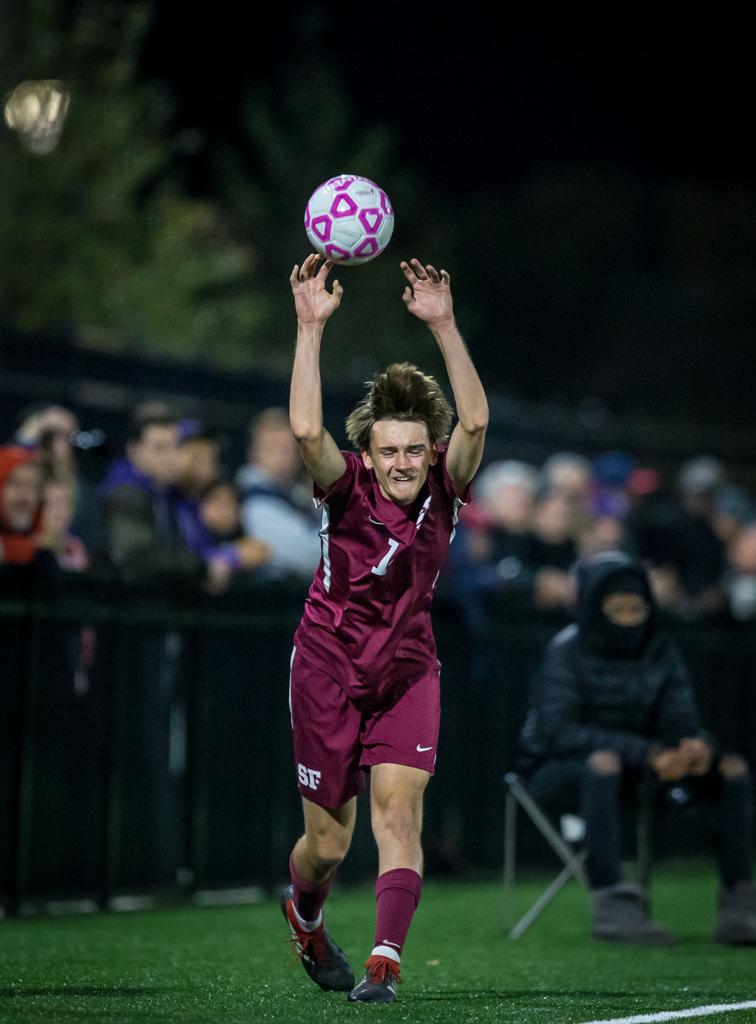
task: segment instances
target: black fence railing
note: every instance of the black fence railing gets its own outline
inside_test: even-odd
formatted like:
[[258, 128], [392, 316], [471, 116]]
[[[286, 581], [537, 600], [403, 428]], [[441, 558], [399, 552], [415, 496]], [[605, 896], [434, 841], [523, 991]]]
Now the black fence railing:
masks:
[[[156, 594], [81, 585], [53, 601], [0, 603], [3, 682], [0, 692], [0, 905], [13, 912], [69, 898], [107, 907], [130, 895], [182, 898], [230, 886], [271, 886], [283, 879], [290, 847], [301, 826], [301, 809], [295, 787], [288, 709], [288, 667], [292, 635], [302, 607], [303, 591], [271, 586], [227, 600], [188, 601]], [[501, 607], [493, 609], [489, 636], [471, 636], [455, 603], [440, 599], [433, 618], [442, 662], [443, 713], [438, 771], [428, 793], [424, 840], [429, 873], [493, 869], [500, 861], [502, 822], [501, 774], [509, 764], [525, 708], [528, 683], [545, 643], [561, 624]], [[740, 751], [756, 767], [756, 631], [749, 627], [677, 626], [675, 630], [695, 678], [704, 720], [728, 748]], [[342, 878], [357, 879], [374, 873], [375, 857], [365, 809]]]

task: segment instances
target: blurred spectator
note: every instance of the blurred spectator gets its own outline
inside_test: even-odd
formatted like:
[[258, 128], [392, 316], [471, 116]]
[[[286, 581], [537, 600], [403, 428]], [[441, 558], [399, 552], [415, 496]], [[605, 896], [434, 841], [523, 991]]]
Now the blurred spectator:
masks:
[[718, 538], [726, 547], [728, 564], [722, 582], [730, 612], [737, 620], [748, 620], [756, 618], [756, 505], [748, 493], [736, 486], [726, 486], [716, 495], [712, 516], [712, 526]]
[[217, 480], [220, 474], [219, 460], [220, 446], [217, 438], [205, 430], [195, 421], [182, 421], [179, 426], [178, 450], [175, 485], [182, 496], [190, 500], [196, 501], [213, 481]]
[[560, 491], [565, 494], [580, 507], [584, 508], [587, 504], [590, 493], [592, 477], [591, 465], [588, 459], [578, 454], [570, 452], [560, 452], [552, 455], [544, 463], [541, 471], [544, 485]]
[[592, 469], [592, 479], [586, 517], [579, 527], [576, 536], [579, 555], [584, 558], [607, 551], [623, 549], [629, 545], [628, 520], [633, 510], [633, 501], [640, 493], [642, 486], [648, 486], [656, 480], [654, 476], [649, 477], [648, 471], [636, 469], [634, 461], [627, 453], [619, 451], [608, 451], [595, 458]]
[[541, 488], [556, 491], [564, 495], [569, 503], [570, 513], [570, 534], [575, 541], [589, 519], [589, 508], [592, 489], [592, 470], [590, 461], [579, 454], [568, 452], [561, 452], [548, 457], [541, 468]]
[[218, 479], [211, 483], [205, 491], [199, 503], [200, 519], [216, 544], [232, 543], [245, 536], [241, 522], [241, 509], [238, 490], [233, 481]]
[[[63, 573], [81, 573], [90, 569], [90, 555], [82, 540], [73, 533], [74, 503], [74, 488], [68, 477], [51, 477], [43, 486], [42, 528], [52, 555]], [[90, 673], [96, 662], [97, 648], [97, 631], [94, 626], [83, 625], [66, 627], [61, 636], [62, 641], [61, 660], [69, 672], [73, 693], [79, 698], [86, 696], [90, 689]]]
[[737, 620], [751, 620], [756, 618], [756, 519], [743, 525], [731, 540], [728, 548], [729, 560], [729, 567], [725, 575], [723, 582], [731, 613]]
[[41, 527], [41, 490], [42, 476], [41, 469], [34, 453], [20, 446], [4, 446], [0, 450], [0, 557], [3, 563], [19, 565], [31, 563], [36, 554]]
[[0, 446], [0, 590], [5, 597], [27, 597], [46, 589], [54, 579], [56, 564], [49, 551], [48, 537], [42, 523], [42, 473], [34, 452], [20, 446]]
[[545, 609], [567, 607], [571, 605], [574, 598], [574, 579], [570, 573], [577, 556], [577, 548], [572, 532], [574, 525], [573, 505], [568, 493], [562, 489], [547, 486], [541, 488], [535, 497], [532, 516], [532, 539], [531, 564], [536, 570], [534, 582], [536, 606]]
[[472, 686], [483, 693], [495, 676], [492, 660], [495, 604], [490, 600], [493, 595], [505, 595], [508, 601], [528, 608], [532, 606], [534, 581], [531, 563], [532, 537], [530, 533], [534, 498], [538, 482], [538, 472], [530, 465], [512, 460], [489, 463], [474, 482], [473, 503], [464, 509], [442, 578], [450, 599], [456, 602], [470, 645], [469, 679]]
[[692, 514], [705, 515], [710, 511], [712, 499], [726, 483], [726, 473], [720, 460], [714, 457], [702, 455], [687, 460], [681, 466], [678, 473], [677, 482], [684, 506]]
[[496, 675], [492, 657], [496, 647], [496, 620], [501, 611], [502, 598], [508, 605], [524, 610], [561, 611], [573, 602], [574, 583], [569, 570], [577, 550], [569, 533], [572, 516], [570, 499], [565, 493], [548, 487], [538, 490], [539, 474], [534, 466], [514, 460], [502, 460], [487, 465], [474, 484], [474, 499], [461, 518], [442, 581], [448, 597], [457, 603], [470, 646], [469, 680], [472, 686], [483, 692]]
[[625, 526], [621, 520], [609, 515], [599, 515], [592, 517], [587, 517], [579, 530], [577, 537], [578, 554], [580, 558], [589, 557], [607, 551], [624, 549], [627, 541], [627, 536]]
[[542, 487], [536, 494], [533, 505], [532, 520], [532, 532], [535, 538], [534, 549], [536, 564], [553, 566], [567, 571], [572, 567], [576, 556], [576, 547], [572, 532], [572, 511], [568, 495], [560, 489], [549, 487]]
[[210, 544], [219, 552], [228, 551], [230, 555], [230, 562], [235, 568], [250, 570], [267, 564], [269, 557], [268, 545], [259, 540], [245, 535], [241, 520], [241, 509], [237, 487], [233, 482], [221, 479], [214, 482], [207, 488], [199, 503], [199, 517]]
[[[150, 401], [135, 408], [125, 457], [114, 462], [101, 486], [110, 558], [125, 582], [193, 590], [202, 585], [212, 591], [218, 585], [211, 566], [188, 547], [178, 524], [176, 483], [179, 471], [179, 416], [167, 403]], [[139, 779], [143, 790], [141, 823], [156, 840], [153, 856], [160, 861], [172, 844], [185, 784], [186, 762], [183, 752], [188, 741], [184, 661], [188, 656], [181, 632], [176, 629], [136, 631], [127, 656], [141, 669], [130, 681], [142, 719], [135, 755], [139, 763]]]
[[658, 505], [643, 523], [639, 523], [636, 529], [637, 551], [643, 560], [675, 577], [680, 595], [675, 610], [684, 617], [695, 618], [718, 611], [723, 605], [721, 582], [725, 568], [724, 544], [713, 528], [717, 498], [726, 482], [724, 470], [719, 460], [704, 455], [685, 462], [677, 476], [677, 496]]
[[204, 581], [207, 574], [203, 559], [188, 548], [178, 526], [175, 493], [172, 488], [178, 474], [178, 421], [164, 414], [151, 417], [140, 415], [133, 425], [126, 456], [113, 463], [100, 489], [104, 507], [108, 553], [112, 562], [127, 582], [184, 584]]
[[461, 521], [455, 541], [451, 546], [447, 572], [460, 595], [470, 596], [501, 592], [530, 601], [533, 588], [531, 530], [534, 499], [538, 482], [538, 473], [533, 466], [513, 460], [490, 463], [481, 473], [474, 485], [474, 502]]
[[523, 536], [529, 532], [532, 520], [533, 504], [538, 486], [538, 472], [532, 465], [514, 460], [505, 460], [488, 464], [479, 475], [475, 487], [476, 498], [491, 525], [512, 535]]
[[71, 482], [74, 507], [73, 531], [92, 551], [102, 543], [103, 529], [96, 489], [93, 483], [82, 474], [76, 457], [75, 444], [80, 432], [77, 418], [71, 410], [53, 403], [38, 403], [20, 411], [14, 438], [18, 444], [37, 450], [39, 463], [45, 476], [60, 479], [67, 477]]
[[572, 521], [572, 507], [567, 494], [549, 487], [538, 490], [539, 474], [535, 468], [525, 463], [509, 460], [489, 464], [480, 475], [474, 491], [476, 502], [459, 532], [459, 543], [452, 546], [449, 569], [454, 581], [465, 592], [505, 594], [528, 605], [546, 610], [565, 607], [571, 603], [574, 586], [568, 573], [576, 554], [576, 547], [570, 533]]
[[219, 444], [216, 438], [204, 430], [197, 420], [183, 419], [178, 422], [176, 465], [173, 496], [175, 503], [175, 513], [179, 531], [187, 548], [205, 563], [207, 570], [206, 588], [212, 593], [218, 594], [227, 591], [236, 565], [232, 552], [218, 552], [201, 524], [199, 510], [199, 498], [208, 485], [219, 476]]
[[43, 495], [42, 528], [49, 545], [49, 549], [55, 557], [59, 567], [66, 572], [82, 572], [88, 570], [90, 563], [90, 556], [84, 543], [74, 532], [74, 486], [68, 477], [52, 477], [43, 485]]
[[[251, 538], [245, 539], [241, 528], [238, 498], [233, 484], [227, 485], [219, 480], [220, 468], [219, 460], [220, 444], [216, 437], [202, 428], [198, 421], [186, 420], [180, 424], [176, 483], [178, 524], [187, 546], [204, 560], [208, 568], [207, 589], [213, 593], [224, 593], [231, 584], [234, 574], [240, 570], [256, 568], [266, 561], [269, 549], [259, 541]], [[209, 503], [211, 517], [213, 511], [231, 513], [226, 521], [229, 534], [233, 534], [233, 540], [217, 538], [203, 517], [202, 506]], [[219, 495], [214, 502], [211, 492], [219, 487]]]
[[741, 488], [731, 485], [725, 485], [715, 496], [712, 512], [711, 523], [714, 532], [720, 541], [726, 546], [733, 541], [742, 527], [749, 522], [756, 521], [756, 504], [748, 493]]
[[286, 411], [281, 408], [269, 408], [257, 415], [250, 424], [247, 463], [235, 476], [242, 500], [242, 522], [247, 535], [265, 543], [270, 551], [268, 567], [273, 572], [294, 574], [309, 580], [320, 560], [319, 521], [315, 514], [309, 490], [300, 486], [301, 459], [298, 447], [293, 436]]
[[78, 421], [73, 412], [57, 404], [37, 403], [22, 410], [18, 418], [18, 424], [15, 434], [15, 442], [26, 447], [40, 449], [39, 463], [47, 473], [56, 472], [73, 473], [73, 454], [71, 444], [74, 436], [78, 429]]
[[631, 504], [629, 493], [629, 486], [636, 463], [629, 454], [622, 451], [609, 451], [601, 454], [593, 461], [593, 481], [590, 508], [590, 514], [595, 518], [609, 517], [623, 522], [630, 512]]

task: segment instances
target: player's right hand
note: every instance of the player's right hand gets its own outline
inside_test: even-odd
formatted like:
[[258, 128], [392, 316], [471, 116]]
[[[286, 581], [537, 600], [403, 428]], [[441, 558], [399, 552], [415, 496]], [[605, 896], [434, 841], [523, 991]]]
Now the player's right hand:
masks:
[[338, 280], [334, 280], [332, 293], [326, 290], [326, 279], [333, 265], [333, 261], [327, 260], [317, 254], [310, 254], [301, 266], [295, 265], [290, 276], [290, 281], [295, 302], [297, 317], [300, 324], [323, 324], [340, 305], [343, 290]]

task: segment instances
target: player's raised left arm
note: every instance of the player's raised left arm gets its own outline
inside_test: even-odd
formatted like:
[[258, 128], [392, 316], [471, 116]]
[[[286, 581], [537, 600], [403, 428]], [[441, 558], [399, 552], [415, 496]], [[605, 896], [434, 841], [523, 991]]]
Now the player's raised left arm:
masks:
[[487, 399], [482, 384], [459, 331], [454, 317], [449, 274], [443, 270], [439, 272], [431, 265], [423, 265], [415, 258], [408, 263], [402, 261], [401, 268], [408, 282], [403, 295], [403, 300], [410, 312], [429, 325], [442, 353], [454, 396], [458, 420], [450, 439], [446, 460], [446, 466], [457, 493], [461, 494], [472, 479], [481, 462], [489, 416]]

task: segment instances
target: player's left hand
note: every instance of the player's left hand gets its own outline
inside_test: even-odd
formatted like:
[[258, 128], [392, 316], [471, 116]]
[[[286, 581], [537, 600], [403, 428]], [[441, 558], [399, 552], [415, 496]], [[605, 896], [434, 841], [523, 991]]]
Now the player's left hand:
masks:
[[409, 311], [430, 326], [439, 325], [445, 322], [453, 322], [454, 318], [449, 274], [444, 270], [438, 271], [431, 265], [423, 265], [414, 257], [408, 263], [403, 261], [400, 266], [408, 283], [404, 290], [402, 298]]

